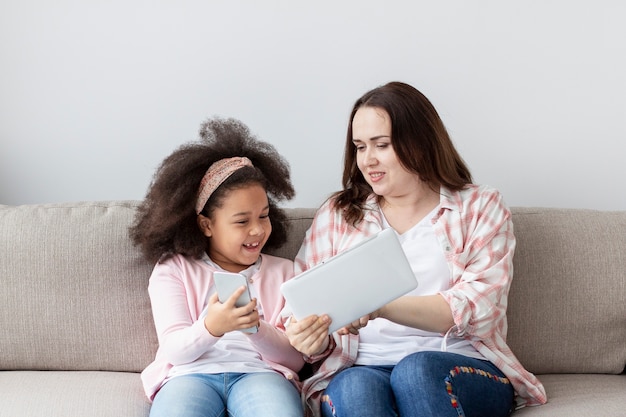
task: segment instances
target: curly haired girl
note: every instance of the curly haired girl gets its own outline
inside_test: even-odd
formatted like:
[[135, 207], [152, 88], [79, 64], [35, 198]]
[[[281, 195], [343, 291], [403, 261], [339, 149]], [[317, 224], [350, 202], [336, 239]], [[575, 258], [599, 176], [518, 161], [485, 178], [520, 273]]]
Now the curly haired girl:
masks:
[[[213, 118], [202, 124], [199, 142], [183, 145], [164, 160], [157, 170], [144, 200], [140, 205], [130, 232], [133, 242], [140, 247], [146, 258], [156, 263], [149, 282], [149, 291], [159, 346], [155, 360], [141, 373], [145, 393], [153, 401], [150, 416], [208, 416], [233, 415], [242, 416], [303, 416], [297, 374], [304, 362], [301, 354], [290, 345], [280, 319], [280, 312], [285, 304], [278, 287], [293, 275], [293, 261], [260, 253], [263, 248], [278, 247], [286, 241], [286, 217], [276, 202], [294, 196], [288, 164], [270, 144], [257, 140], [245, 125], [236, 120]], [[218, 299], [213, 276], [216, 271], [236, 272], [247, 276], [252, 301], [239, 308], [234, 302], [246, 289], [243, 285], [222, 303]], [[241, 332], [256, 325], [258, 332]]]

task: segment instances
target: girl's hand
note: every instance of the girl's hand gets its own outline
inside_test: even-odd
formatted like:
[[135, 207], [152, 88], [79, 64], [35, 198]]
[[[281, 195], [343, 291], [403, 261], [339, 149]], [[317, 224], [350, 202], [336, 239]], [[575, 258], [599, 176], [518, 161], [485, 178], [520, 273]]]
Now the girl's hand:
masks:
[[318, 315], [311, 315], [298, 322], [292, 315], [289, 324], [286, 329], [286, 334], [291, 345], [296, 349], [302, 353], [309, 356], [315, 356], [325, 351], [329, 344], [328, 330], [331, 322], [329, 315], [316, 316]]
[[205, 327], [214, 337], [221, 337], [226, 333], [231, 331], [245, 329], [250, 327], [259, 325], [259, 315], [256, 308], [257, 302], [256, 298], [252, 299], [247, 305], [240, 307], [235, 306], [236, 301], [241, 294], [247, 289], [243, 286], [234, 291], [231, 295], [224, 303], [220, 303], [218, 297], [217, 292], [210, 296], [208, 303], [208, 308], [207, 315], [204, 320]]

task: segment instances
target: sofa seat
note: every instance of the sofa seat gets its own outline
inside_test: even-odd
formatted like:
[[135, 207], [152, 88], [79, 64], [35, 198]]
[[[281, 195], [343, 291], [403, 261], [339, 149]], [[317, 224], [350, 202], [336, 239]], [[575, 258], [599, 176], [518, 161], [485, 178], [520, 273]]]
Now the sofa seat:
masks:
[[0, 417], [52, 416], [117, 417], [144, 417], [149, 415], [150, 404], [143, 392], [139, 375], [133, 372], [81, 371], [2, 371], [0, 375]]
[[537, 407], [527, 407], [516, 411], [512, 416], [517, 417], [626, 417], [626, 374], [616, 375], [594, 374], [548, 374], [546, 375], [537, 375], [546, 389], [548, 397], [548, 403]]

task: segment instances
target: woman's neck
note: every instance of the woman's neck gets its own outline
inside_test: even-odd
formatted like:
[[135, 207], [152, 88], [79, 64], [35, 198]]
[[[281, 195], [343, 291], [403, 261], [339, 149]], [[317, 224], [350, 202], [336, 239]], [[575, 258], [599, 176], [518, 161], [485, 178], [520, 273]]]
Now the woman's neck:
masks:
[[414, 192], [401, 196], [391, 198], [383, 196], [380, 205], [382, 212], [389, 223], [398, 233], [402, 234], [418, 223], [438, 205], [440, 200], [440, 194], [425, 185]]

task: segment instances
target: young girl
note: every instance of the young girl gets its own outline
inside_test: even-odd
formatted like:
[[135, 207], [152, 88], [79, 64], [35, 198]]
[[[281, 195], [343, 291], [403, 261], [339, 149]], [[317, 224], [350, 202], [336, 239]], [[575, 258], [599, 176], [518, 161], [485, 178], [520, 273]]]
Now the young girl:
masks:
[[[130, 229], [131, 238], [156, 265], [150, 278], [149, 291], [159, 344], [156, 358], [141, 374], [146, 395], [153, 401], [150, 416], [280, 416], [303, 416], [297, 374], [304, 362], [301, 354], [290, 345], [280, 321], [280, 312], [285, 304], [278, 287], [293, 275], [293, 262], [261, 253], [261, 249], [280, 246], [286, 239], [286, 217], [274, 201], [293, 197], [294, 192], [289, 175], [289, 166], [270, 144], [256, 140], [245, 125], [235, 120], [211, 119], [201, 127], [201, 142], [182, 146], [163, 161]], [[235, 301], [246, 290], [243, 285], [222, 303], [218, 300], [213, 277], [215, 271], [237, 272], [247, 276], [252, 300], [244, 307], [235, 307]], [[240, 331], [258, 325], [257, 333]]]

